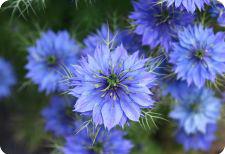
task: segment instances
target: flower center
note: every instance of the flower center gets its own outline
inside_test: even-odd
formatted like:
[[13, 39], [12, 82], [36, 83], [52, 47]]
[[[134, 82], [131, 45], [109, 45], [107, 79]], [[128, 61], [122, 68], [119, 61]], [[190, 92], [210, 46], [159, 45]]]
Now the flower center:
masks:
[[117, 86], [119, 83], [120, 82], [116, 74], [111, 74], [107, 79], [107, 83], [110, 88], [113, 87]]
[[190, 104], [190, 110], [193, 112], [197, 112], [199, 109], [199, 104], [197, 103], [194, 103]]
[[47, 61], [48, 65], [52, 66], [56, 65], [57, 61], [56, 57], [54, 56], [49, 56], [48, 58], [47, 56]]
[[98, 142], [97, 142], [95, 146], [94, 150], [96, 153], [100, 153], [102, 151], [103, 145], [102, 143]]
[[101, 154], [103, 149], [103, 144], [100, 142], [98, 142], [94, 144], [95, 145], [91, 147], [90, 150], [95, 153], [97, 154]]
[[196, 54], [194, 55], [196, 58], [201, 60], [204, 56], [205, 55], [203, 50], [198, 50], [194, 53]]
[[170, 14], [168, 10], [161, 10], [163, 11], [159, 14], [155, 15], [156, 19], [157, 17], [158, 23], [158, 24], [167, 23], [170, 19]]

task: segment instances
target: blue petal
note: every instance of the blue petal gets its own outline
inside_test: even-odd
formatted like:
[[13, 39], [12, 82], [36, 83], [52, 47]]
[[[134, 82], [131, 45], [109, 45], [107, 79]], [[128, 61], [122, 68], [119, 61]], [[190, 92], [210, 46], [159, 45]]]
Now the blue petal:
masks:
[[122, 117], [123, 113], [119, 104], [117, 103], [119, 102], [108, 101], [106, 102], [105, 102], [103, 106], [101, 111], [105, 127], [107, 127], [109, 130], [118, 124], [119, 124], [120, 121]]
[[120, 102], [121, 106], [122, 109], [127, 117], [131, 120], [135, 121], [139, 121], [139, 119], [141, 112], [140, 107], [134, 103], [130, 100], [128, 99], [130, 98], [125, 98], [124, 100]]

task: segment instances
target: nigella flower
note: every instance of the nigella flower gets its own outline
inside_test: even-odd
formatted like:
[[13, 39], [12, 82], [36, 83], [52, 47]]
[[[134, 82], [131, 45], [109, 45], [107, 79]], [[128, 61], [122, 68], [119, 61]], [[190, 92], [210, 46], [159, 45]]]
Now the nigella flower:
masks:
[[220, 26], [225, 27], [225, 9], [223, 5], [223, 4], [217, 2], [213, 2], [215, 3], [212, 3], [212, 6], [210, 10], [211, 17], [217, 18], [217, 21]]
[[70, 37], [67, 31], [61, 31], [57, 33], [55, 33], [51, 31], [47, 31], [47, 32], [42, 33], [41, 38], [37, 40], [35, 45], [28, 48], [28, 50], [29, 54], [27, 58], [29, 63], [25, 66], [28, 71], [27, 76], [29, 78], [35, 83], [39, 85], [39, 90], [41, 91], [45, 90], [47, 94], [63, 89], [64, 87], [60, 86], [60, 80], [62, 80], [62, 73], [64, 73], [62, 68], [68, 68], [72, 65], [70, 64], [75, 64], [77, 59], [77, 54], [79, 50], [79, 47], [75, 41], [71, 38]]
[[100, 29], [97, 30], [96, 33], [93, 33], [89, 35], [83, 40], [85, 47], [83, 50], [83, 53], [86, 54], [93, 55], [96, 47], [100, 44], [105, 44], [106, 42], [110, 43], [111, 46], [113, 46], [114, 35], [106, 24], [103, 24]]
[[178, 42], [173, 44], [173, 49], [170, 55], [170, 61], [173, 65], [175, 73], [177, 73], [177, 77], [187, 81], [189, 85], [193, 83], [199, 88], [204, 86], [206, 80], [210, 80], [210, 81], [214, 82], [217, 74], [221, 74], [225, 72], [225, 50], [224, 33], [216, 33], [215, 35], [212, 28], [205, 28], [201, 25], [196, 25], [194, 26], [189, 26], [178, 32]]
[[72, 134], [74, 130], [73, 125], [74, 120], [72, 112], [72, 105], [71, 100], [67, 100], [66, 98], [58, 97], [59, 96], [55, 96], [51, 98], [50, 105], [44, 108], [41, 113], [43, 117], [45, 120], [45, 130], [54, 133], [54, 135], [59, 136], [66, 136]]
[[214, 96], [214, 92], [209, 89], [200, 89], [193, 87], [187, 87], [185, 88], [183, 87], [182, 91], [178, 97], [177, 99], [176, 97], [177, 103], [174, 107], [170, 113], [170, 117], [178, 121], [180, 127], [182, 127], [187, 134], [191, 134], [197, 132], [206, 133], [206, 128], [208, 124], [215, 124], [219, 118], [220, 116], [221, 103], [220, 100], [215, 97]]
[[[66, 154], [129, 154], [133, 146], [131, 142], [128, 140], [124, 138], [125, 133], [121, 131], [117, 130], [113, 130], [109, 132], [104, 132], [101, 128], [100, 130], [97, 134], [95, 141], [93, 141], [93, 137], [91, 136], [96, 136], [96, 134], [91, 130], [84, 129], [77, 134], [66, 137], [66, 144], [61, 148], [63, 153]], [[76, 126], [78, 128], [82, 126]], [[87, 128], [90, 129], [92, 128]]]
[[100, 44], [110, 43], [109, 44], [110, 48], [112, 49], [121, 44], [122, 43], [127, 51], [131, 53], [132, 53], [139, 50], [140, 51], [142, 47], [141, 40], [141, 36], [140, 36], [129, 30], [118, 30], [114, 33], [112, 32], [106, 24], [103, 24], [100, 29], [97, 30], [96, 33], [93, 33], [87, 36], [84, 40], [85, 48], [83, 49], [83, 53], [91, 55], [94, 54], [95, 48]]
[[207, 125], [207, 128], [205, 133], [198, 132], [193, 134], [188, 134], [183, 130], [181, 129], [177, 132], [176, 139], [178, 143], [182, 144], [185, 150], [185, 151], [194, 150], [199, 150], [206, 151], [210, 150], [212, 143], [216, 138], [215, 133], [217, 129], [217, 126], [214, 124], [209, 124], [211, 125]]
[[10, 95], [10, 88], [16, 83], [16, 79], [12, 68], [11, 64], [2, 58], [0, 56], [0, 98], [6, 97], [6, 96]]
[[141, 108], [152, 108], [154, 102], [151, 97], [151, 92], [149, 88], [153, 87], [154, 83], [155, 77], [152, 72], [148, 72], [145, 67], [145, 65], [148, 59], [140, 59], [137, 52], [129, 56], [127, 52], [124, 48], [123, 45], [119, 46], [114, 50], [110, 52], [108, 46], [101, 45], [97, 47], [93, 56], [88, 55], [86, 58], [83, 58], [80, 65], [74, 65], [74, 77], [69, 79], [71, 87], [75, 87], [70, 90], [70, 94], [74, 96], [79, 97], [75, 105], [75, 111], [83, 113], [84, 112], [91, 112], [93, 120], [96, 125], [102, 124], [109, 129], [119, 124], [119, 125], [123, 126], [126, 122], [129, 119], [133, 121], [138, 121], [141, 114]]
[[184, 8], [189, 12], [194, 13], [195, 11], [195, 10], [199, 9], [200, 11], [204, 9], [204, 5], [207, 4], [205, 5], [210, 5], [210, 0], [190, 0], [192, 1], [188, 0], [164, 0], [162, 1], [167, 2], [168, 6], [175, 5], [176, 8]]
[[117, 45], [120, 45], [122, 43], [124, 47], [129, 53], [133, 53], [137, 51], [141, 51], [140, 52], [143, 50], [142, 46], [141, 37], [142, 36], [138, 35], [132, 31], [130, 30], [120, 30], [119, 32], [118, 30], [118, 34], [115, 37], [115, 41]]
[[135, 30], [136, 34], [142, 35], [142, 44], [144, 45], [148, 45], [153, 48], [158, 47], [156, 46], [161, 45], [168, 53], [170, 46], [171, 48], [171, 43], [173, 39], [173, 37], [176, 37], [176, 32], [179, 27], [183, 26], [187, 26], [188, 24], [192, 24], [194, 17], [193, 15], [188, 13], [184, 11], [180, 11], [179, 9], [175, 9], [174, 7], [168, 7], [164, 4], [158, 4], [158, 0], [139, 0], [139, 2], [133, 2], [134, 10], [135, 11], [131, 13], [130, 18], [134, 20], [133, 24], [137, 26]]
[[169, 80], [164, 80], [162, 84], [162, 92], [164, 96], [168, 94], [169, 94], [174, 98], [176, 99], [180, 97], [181, 91], [181, 89], [185, 89], [185, 94], [187, 91], [191, 92], [189, 91], [193, 89], [191, 88], [187, 88], [187, 83], [179, 80], [171, 79]]

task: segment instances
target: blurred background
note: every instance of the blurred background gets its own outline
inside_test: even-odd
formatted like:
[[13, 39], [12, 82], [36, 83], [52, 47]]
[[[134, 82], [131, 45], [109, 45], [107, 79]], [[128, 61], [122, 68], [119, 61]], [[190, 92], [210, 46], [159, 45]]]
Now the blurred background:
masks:
[[[44, 132], [44, 121], [40, 114], [41, 110], [48, 104], [51, 96], [47, 96], [43, 93], [38, 92], [38, 87], [32, 83], [29, 79], [25, 78], [26, 72], [24, 67], [27, 62], [26, 58], [27, 54], [27, 47], [34, 44], [35, 40], [39, 37], [40, 32], [50, 29], [55, 31], [62, 30], [68, 30], [73, 37], [80, 42], [91, 32], [93, 32], [104, 23], [108, 23], [112, 30], [120, 28], [131, 28], [129, 19], [127, 18], [132, 9], [131, 0], [79, 0], [75, 1], [71, 0], [49, 0], [43, 1], [39, 0], [28, 3], [21, 1], [11, 0], [5, 3], [0, 10], [0, 56], [9, 61], [12, 65], [16, 76], [17, 82], [13, 88], [11, 96], [0, 100], [0, 146], [6, 154], [54, 154], [58, 153], [55, 149], [58, 143], [51, 133]], [[145, 129], [137, 123], [131, 123], [132, 127], [124, 129], [128, 132], [127, 136], [135, 145], [131, 153], [138, 154], [180, 154], [184, 153], [182, 147], [175, 142], [174, 137], [174, 132], [175, 124], [162, 120], [156, 119], [157, 127], [153, 125], [150, 129]], [[220, 152], [225, 144], [225, 125], [224, 121], [219, 121], [219, 130], [217, 133], [218, 139], [214, 144], [209, 154], [216, 154]], [[169, 108], [167, 104], [169, 99], [160, 101], [155, 110], [161, 114], [164, 118], [169, 120], [168, 116]], [[192, 153], [205, 153], [203, 152], [189, 152]], [[221, 118], [224, 119], [224, 111]]]

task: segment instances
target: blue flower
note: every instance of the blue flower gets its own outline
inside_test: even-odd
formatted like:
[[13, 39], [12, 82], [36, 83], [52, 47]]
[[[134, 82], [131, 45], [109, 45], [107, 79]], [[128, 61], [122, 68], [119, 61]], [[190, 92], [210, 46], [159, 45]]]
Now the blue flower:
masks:
[[113, 46], [114, 39], [114, 35], [106, 24], [103, 24], [100, 29], [97, 30], [96, 33], [93, 33], [89, 35], [83, 40], [85, 47], [83, 50], [83, 53], [86, 54], [93, 55], [96, 48], [99, 44], [102, 44], [108, 42]]
[[162, 92], [164, 96], [168, 94], [169, 94], [174, 98], [176, 99], [180, 97], [181, 91], [181, 89], [185, 89], [185, 92], [190, 89], [192, 88], [187, 88], [187, 83], [179, 80], [175, 80], [171, 79], [172, 80], [163, 80], [162, 88]]
[[187, 134], [191, 134], [197, 132], [206, 133], [206, 128], [208, 124], [215, 124], [220, 117], [220, 114], [221, 104], [220, 100], [215, 97], [214, 96], [214, 92], [209, 89], [200, 89], [193, 87], [184, 87], [181, 89], [180, 95], [177, 95], [177, 99], [176, 97], [177, 102], [170, 113], [170, 117], [173, 119], [177, 120], [179, 124], [179, 127], [182, 127]]
[[61, 151], [65, 154], [115, 154], [129, 154], [132, 147], [133, 147], [132, 143], [128, 140], [124, 139], [124, 137], [125, 133], [121, 131], [117, 130], [111, 130], [110, 132], [106, 132], [101, 129], [100, 130], [97, 134], [97, 135], [96, 140], [93, 143], [93, 136], [96, 136], [96, 134], [91, 131], [89, 127], [87, 131], [86, 129], [84, 129], [77, 134], [66, 137], [66, 144], [61, 149]]
[[178, 41], [173, 44], [173, 49], [170, 55], [170, 62], [174, 65], [173, 67], [178, 79], [186, 80], [189, 85], [193, 83], [199, 88], [204, 86], [206, 80], [210, 80], [210, 81], [214, 82], [217, 74], [221, 74], [225, 72], [225, 50], [224, 33], [220, 33], [214, 34], [213, 29], [209, 28], [205, 28], [201, 25], [196, 25], [194, 26], [189, 26], [178, 32]]
[[211, 125], [207, 125], [207, 128], [205, 133], [198, 132], [193, 134], [188, 134], [183, 130], [181, 129], [177, 132], [176, 139], [178, 143], [182, 144], [185, 150], [185, 151], [194, 150], [198, 150], [209, 151], [211, 147], [213, 140], [214, 142], [216, 138], [215, 133], [217, 129], [217, 126], [213, 124], [209, 124]]
[[10, 90], [12, 86], [16, 83], [16, 79], [12, 68], [11, 64], [2, 58], [0, 56], [0, 98], [2, 98], [10, 95]]
[[141, 39], [141, 36], [137, 34], [130, 30], [120, 30], [117, 35], [115, 39], [116, 44], [118, 45], [123, 44], [124, 47], [129, 53], [133, 53], [137, 51], [143, 51]]
[[210, 5], [210, 0], [190, 0], [192, 1], [188, 0], [162, 0], [166, 2], [167, 2], [168, 6], [170, 6], [174, 4], [175, 4], [175, 7], [178, 8], [184, 8], [188, 11], [194, 13], [195, 11], [195, 10], [199, 9], [200, 11], [204, 9], [204, 6], [205, 4]]
[[104, 124], [108, 129], [110, 129], [118, 124], [122, 126], [127, 122], [127, 118], [133, 121], [138, 121], [141, 114], [141, 108], [152, 108], [154, 102], [151, 97], [151, 92], [149, 88], [153, 87], [155, 78], [153, 72], [148, 72], [145, 67], [146, 62], [150, 59], [140, 59], [137, 52], [129, 56], [123, 46], [123, 45], [117, 47], [115, 50], [111, 51], [108, 47], [109, 46], [101, 45], [96, 48], [93, 56], [88, 55], [86, 58], [83, 58], [80, 65], [74, 65], [74, 76], [69, 79], [71, 87], [70, 93], [74, 96], [79, 97], [75, 105], [75, 111], [83, 113], [84, 112], [91, 112], [93, 120], [96, 125], [100, 124]]
[[45, 120], [45, 130], [54, 133], [54, 135], [59, 136], [66, 136], [72, 134], [75, 129], [73, 129], [74, 117], [72, 113], [72, 105], [71, 100], [67, 100], [64, 98], [63, 98], [55, 96], [51, 98], [50, 105], [44, 108], [41, 113], [43, 117]]
[[27, 76], [29, 78], [35, 83], [39, 85], [39, 90], [41, 91], [45, 90], [47, 94], [57, 91], [59, 91], [65, 87], [60, 86], [60, 81], [62, 78], [63, 69], [61, 69], [65, 67], [68, 68], [72, 65], [70, 64], [75, 64], [77, 60], [77, 55], [79, 51], [79, 47], [76, 42], [72, 39], [70, 37], [67, 31], [61, 31], [57, 33], [55, 33], [51, 31], [46, 31], [48, 32], [42, 33], [41, 38], [37, 40], [35, 45], [31, 47], [28, 48], [28, 50], [29, 54], [27, 58], [29, 63], [25, 66], [28, 71]]
[[100, 29], [97, 30], [96, 33], [93, 33], [87, 36], [84, 40], [85, 48], [83, 49], [83, 53], [86, 54], [93, 55], [96, 47], [100, 44], [106, 43], [108, 42], [110, 46], [111, 50], [112, 49], [121, 44], [123, 44], [125, 49], [129, 52], [131, 53], [141, 50], [142, 46], [141, 41], [141, 36], [140, 36], [129, 30], [118, 30], [114, 33], [112, 32], [106, 24], [103, 24]]
[[179, 27], [183, 26], [187, 26], [188, 24], [192, 24], [194, 17], [193, 15], [183, 11], [181, 11], [172, 7], [167, 7], [166, 5], [162, 4], [158, 4], [158, 0], [139, 0], [139, 2], [133, 2], [134, 10], [135, 11], [131, 13], [130, 18], [134, 20], [133, 24], [137, 26], [135, 30], [136, 34], [142, 35], [142, 44], [144, 45], [148, 45], [153, 48], [158, 47], [156, 46], [160, 45], [168, 52], [172, 42], [175, 37], [176, 39], [177, 32], [176, 32]]
[[216, 18], [217, 18], [217, 21], [220, 26], [225, 27], [225, 9], [223, 5], [223, 4], [216, 2], [215, 1], [212, 5], [212, 6], [209, 12], [210, 12], [211, 16], [211, 17]]

